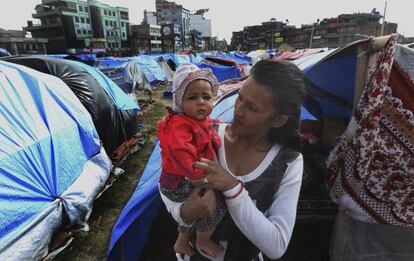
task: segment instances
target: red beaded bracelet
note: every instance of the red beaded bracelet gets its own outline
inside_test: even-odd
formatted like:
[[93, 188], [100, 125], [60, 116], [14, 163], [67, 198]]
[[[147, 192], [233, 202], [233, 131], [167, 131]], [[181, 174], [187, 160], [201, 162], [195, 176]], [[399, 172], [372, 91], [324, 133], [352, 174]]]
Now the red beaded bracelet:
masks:
[[238, 180], [238, 184], [239, 183], [241, 184], [240, 189], [236, 194], [230, 197], [226, 197], [225, 195], [225, 199], [228, 200], [233, 199], [239, 196], [242, 192], [244, 188], [244, 185], [242, 181]]

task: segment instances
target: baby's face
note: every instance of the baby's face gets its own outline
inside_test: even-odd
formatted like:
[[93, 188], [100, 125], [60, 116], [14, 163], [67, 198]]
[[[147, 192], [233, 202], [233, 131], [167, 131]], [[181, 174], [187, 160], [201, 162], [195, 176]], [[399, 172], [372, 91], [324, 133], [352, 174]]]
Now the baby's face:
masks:
[[183, 110], [184, 114], [192, 118], [199, 120], [204, 120], [209, 116], [212, 111], [213, 107], [213, 97], [212, 88], [211, 84], [207, 81], [203, 80], [195, 80], [188, 85], [185, 92], [183, 96]]

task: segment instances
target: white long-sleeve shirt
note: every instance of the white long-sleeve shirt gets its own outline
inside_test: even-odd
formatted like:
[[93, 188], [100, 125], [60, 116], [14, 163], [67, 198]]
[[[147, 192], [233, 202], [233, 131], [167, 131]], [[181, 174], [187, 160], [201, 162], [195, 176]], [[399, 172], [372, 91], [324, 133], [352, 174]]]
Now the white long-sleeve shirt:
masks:
[[[227, 208], [233, 220], [242, 233], [264, 254], [271, 259], [276, 259], [282, 256], [286, 250], [291, 237], [295, 221], [297, 204], [301, 185], [303, 166], [303, 157], [301, 155], [293, 161], [288, 166], [278, 189], [273, 198], [273, 202], [268, 210], [263, 213], [259, 210], [245, 189], [235, 198], [226, 201]], [[267, 168], [279, 151], [280, 145], [275, 145], [270, 149], [262, 162], [258, 165], [256, 169], [244, 176], [237, 176], [235, 177], [243, 182], [248, 182], [253, 180], [260, 176]], [[184, 226], [188, 225], [180, 218], [180, 211], [182, 203], [173, 202], [161, 194], [162, 199], [168, 210], [176, 221]], [[229, 172], [225, 155], [225, 148], [223, 145], [219, 150], [219, 155], [220, 164]], [[231, 197], [240, 191], [240, 184], [230, 190], [222, 192], [225, 197]], [[224, 145], [224, 127], [222, 124], [219, 129], [219, 134]]]

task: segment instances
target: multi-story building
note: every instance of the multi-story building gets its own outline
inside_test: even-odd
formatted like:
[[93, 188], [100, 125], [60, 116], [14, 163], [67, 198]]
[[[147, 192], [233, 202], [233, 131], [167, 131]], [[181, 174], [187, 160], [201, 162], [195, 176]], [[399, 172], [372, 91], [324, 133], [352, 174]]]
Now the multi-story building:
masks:
[[190, 35], [190, 20], [189, 18], [190, 14], [189, 10], [185, 8], [181, 5], [179, 5], [174, 2], [169, 2], [165, 0], [156, 0], [156, 8], [157, 18], [158, 24], [162, 25], [167, 24], [175, 24], [179, 25], [181, 34], [182, 48], [183, 51], [189, 50], [191, 42]]
[[396, 32], [398, 24], [385, 22], [383, 26], [380, 22], [381, 16], [379, 12], [374, 9], [371, 13], [342, 14], [334, 18], [326, 18], [311, 24], [304, 25], [300, 28], [289, 32], [286, 32], [284, 37], [290, 45], [296, 48], [319, 48], [324, 47], [333, 48], [340, 47], [359, 39], [370, 36], [381, 36], [381, 29], [383, 35], [391, 34]]
[[205, 41], [203, 40], [201, 32], [200, 32], [197, 30], [194, 29], [190, 31], [191, 39], [191, 50], [197, 52], [202, 52], [205, 46]]
[[94, 34], [97, 39], [102, 41], [102, 35], [105, 40], [105, 48], [112, 54], [128, 54], [130, 51], [130, 32], [129, 13], [128, 8], [120, 7], [112, 7], [94, 0], [89, 0], [86, 2], [90, 5], [92, 25]]
[[245, 32], [243, 31], [239, 31], [235, 32], [232, 32], [231, 42], [230, 45], [232, 50], [238, 51], [245, 50], [245, 45], [246, 47], [245, 40]]
[[228, 50], [228, 45], [226, 40], [224, 39], [222, 40], [218, 40], [217, 43], [217, 50], [221, 52], [227, 52]]
[[286, 23], [278, 21], [272, 18], [269, 22], [263, 22], [261, 25], [249, 26], [244, 27], [243, 31], [233, 32], [233, 36], [231, 41], [231, 45], [232, 49], [237, 50], [250, 51], [260, 49], [272, 49], [276, 48], [278, 43], [275, 39], [280, 32], [286, 27]]
[[48, 40], [45, 38], [36, 38], [28, 37], [25, 31], [21, 30], [5, 30], [0, 28], [0, 48], [6, 49], [14, 55], [27, 54], [43, 54], [47, 53], [47, 46]]
[[387, 23], [381, 24], [380, 20], [382, 17], [379, 12], [374, 9], [371, 13], [342, 14], [335, 18], [327, 18], [320, 21], [318, 20], [314, 23], [303, 25], [299, 28], [282, 23], [273, 21], [264, 23], [260, 26], [251, 26], [245, 27], [243, 31], [238, 32], [234, 32], [231, 43], [232, 49], [248, 51], [259, 49], [269, 49], [276, 48], [282, 44], [287, 44], [297, 49], [310, 48], [333, 48], [340, 47], [359, 39], [370, 36], [377, 36], [395, 33], [398, 25], [395, 23]]
[[150, 11], [144, 10], [144, 18], [143, 23], [146, 24], [156, 24], [154, 25], [158, 24], [157, 20], [157, 16], [156, 12], [152, 12]]
[[132, 25], [131, 27], [132, 37], [131, 35], [132, 41], [132, 48], [135, 53], [162, 53], [161, 29], [161, 25], [151, 24], [145, 24], [143, 23], [139, 25]]
[[197, 10], [194, 14], [190, 14], [189, 19], [190, 17], [190, 30], [196, 30], [200, 32], [201, 33], [201, 37], [206, 38], [211, 38], [212, 34], [211, 19], [207, 19], [204, 17], [204, 13], [209, 11], [209, 9], [199, 9], [201, 10]]
[[204, 14], [210, 10], [208, 9], [201, 9], [194, 12], [196, 13], [190, 14], [190, 29], [192, 38], [191, 39], [193, 50], [194, 50], [195, 41], [198, 39], [194, 38], [198, 34], [194, 34], [194, 30], [200, 32], [200, 37], [202, 38], [201, 43], [202, 47], [201, 48], [206, 51], [210, 50], [212, 49], [209, 49], [212, 35], [212, 31], [211, 20], [204, 17]]
[[42, 0], [42, 3], [35, 7], [36, 13], [32, 14], [32, 17], [40, 20], [40, 24], [34, 24], [30, 20], [24, 29], [32, 33], [33, 37], [47, 38], [49, 42], [48, 49], [49, 53], [84, 52], [109, 52], [113, 54], [121, 54], [129, 51], [129, 14], [127, 8], [119, 7], [114, 7], [92, 0], [85, 1], [77, 0]]
[[182, 50], [181, 30], [179, 29], [181, 28], [179, 24], [164, 24], [162, 25], [161, 26], [161, 31], [162, 51], [165, 52], [177, 52]]

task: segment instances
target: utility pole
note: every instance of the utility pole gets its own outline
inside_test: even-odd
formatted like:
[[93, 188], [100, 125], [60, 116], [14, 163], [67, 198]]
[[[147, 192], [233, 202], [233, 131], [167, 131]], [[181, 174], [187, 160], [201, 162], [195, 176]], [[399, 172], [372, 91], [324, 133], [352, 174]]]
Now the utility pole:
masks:
[[385, 1], [385, 4], [383, 18], [383, 22], [382, 22], [380, 35], [382, 36], [384, 33], [385, 20], [386, 12], [387, 5], [387, 1]]
[[315, 26], [319, 25], [319, 21], [321, 20], [317, 19], [316, 24], [314, 21], [313, 24], [310, 37], [309, 48], [310, 49], [312, 48], [313, 36], [315, 28]]
[[312, 48], [312, 44], [314, 29], [315, 29], [315, 25], [314, 23], [311, 31], [310, 39], [309, 48], [310, 50]]

